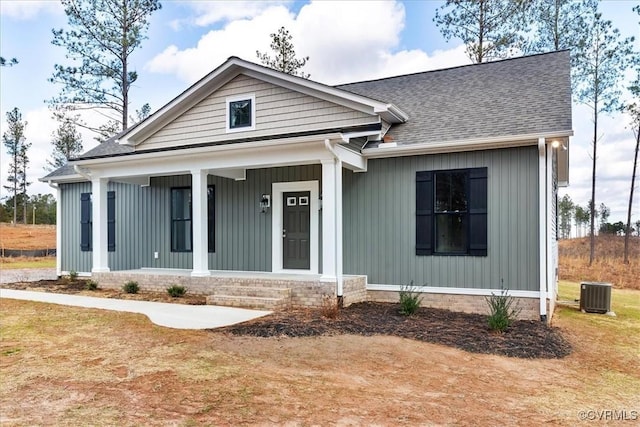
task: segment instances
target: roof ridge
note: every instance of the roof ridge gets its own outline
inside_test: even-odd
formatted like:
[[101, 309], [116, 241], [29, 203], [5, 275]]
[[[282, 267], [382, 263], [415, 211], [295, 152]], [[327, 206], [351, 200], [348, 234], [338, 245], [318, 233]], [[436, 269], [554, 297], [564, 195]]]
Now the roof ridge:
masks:
[[370, 83], [398, 78], [445, 71], [469, 67], [474, 67], [487, 66], [505, 62], [541, 56], [551, 55], [569, 51], [571, 49], [561, 49], [553, 51], [544, 52], [521, 56], [506, 58], [498, 60], [478, 63], [474, 63], [442, 68], [395, 75], [381, 78], [364, 80], [338, 84], [333, 86], [338, 89], [343, 89], [344, 86], [354, 85], [364, 83]]

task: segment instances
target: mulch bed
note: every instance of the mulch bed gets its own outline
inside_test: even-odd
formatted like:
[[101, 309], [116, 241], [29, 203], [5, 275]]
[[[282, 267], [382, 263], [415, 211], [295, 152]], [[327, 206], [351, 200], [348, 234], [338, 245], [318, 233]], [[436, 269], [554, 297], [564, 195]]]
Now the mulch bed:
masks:
[[365, 302], [352, 305], [340, 311], [335, 319], [325, 318], [320, 310], [292, 310], [280, 312], [244, 323], [216, 329], [216, 332], [225, 331], [231, 334], [260, 337], [304, 337], [328, 335], [351, 334], [368, 336], [375, 335], [390, 335], [437, 344], [441, 344], [476, 353], [493, 354], [521, 358], [563, 358], [571, 353], [571, 346], [557, 328], [550, 327], [539, 321], [516, 321], [503, 333], [496, 333], [489, 330], [486, 315], [459, 313], [446, 310], [429, 308], [421, 308], [412, 317], [399, 314], [399, 304]]
[[[211, 330], [238, 335], [261, 337], [304, 337], [349, 334], [368, 336], [375, 335], [391, 335], [430, 343], [441, 344], [476, 353], [494, 354], [520, 358], [561, 358], [571, 354], [571, 347], [557, 328], [550, 327], [540, 321], [515, 321], [505, 333], [496, 333], [489, 330], [486, 316], [431, 308], [421, 308], [412, 317], [399, 314], [399, 304], [363, 302], [339, 310], [334, 319], [323, 316], [323, 310], [303, 309], [282, 311], [244, 323]], [[23, 282], [0, 285], [5, 288], [76, 294], [82, 292], [86, 295], [99, 297], [129, 299], [190, 304], [204, 304], [205, 296], [188, 295], [180, 298], [172, 298], [165, 293], [141, 292], [137, 294], [128, 294], [118, 290], [99, 289], [90, 293], [86, 291], [86, 281], [81, 279], [75, 281], [61, 279]]]

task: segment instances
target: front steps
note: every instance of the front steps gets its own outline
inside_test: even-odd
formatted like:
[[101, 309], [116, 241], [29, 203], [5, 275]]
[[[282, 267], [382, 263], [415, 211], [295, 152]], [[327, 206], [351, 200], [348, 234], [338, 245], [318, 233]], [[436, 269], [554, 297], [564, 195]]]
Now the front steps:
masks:
[[287, 309], [291, 307], [291, 288], [284, 288], [257, 286], [234, 286], [220, 285], [213, 288], [213, 294], [206, 297], [206, 303], [210, 305], [215, 305], [254, 309], [258, 309], [276, 311]]

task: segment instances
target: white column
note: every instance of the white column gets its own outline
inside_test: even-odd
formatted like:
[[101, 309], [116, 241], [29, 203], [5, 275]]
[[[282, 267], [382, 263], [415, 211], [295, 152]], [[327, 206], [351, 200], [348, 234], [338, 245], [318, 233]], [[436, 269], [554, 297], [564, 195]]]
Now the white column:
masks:
[[342, 227], [343, 223], [342, 212], [342, 161], [336, 158], [335, 177], [335, 203], [336, 207], [335, 210], [336, 246], [335, 245], [336, 263], [337, 293], [338, 297], [343, 295], [343, 286], [342, 275], [343, 271], [342, 267], [343, 261], [343, 236]]
[[539, 160], [539, 171], [538, 175], [539, 183], [539, 261], [539, 269], [540, 293], [539, 297], [540, 311], [540, 316], [546, 318], [547, 312], [546, 300], [547, 278], [547, 265], [546, 249], [547, 227], [546, 182], [546, 146], [544, 138], [538, 138]]
[[59, 278], [62, 274], [62, 258], [61, 260], [62, 252], [62, 201], [61, 199], [62, 195], [62, 191], [58, 184], [49, 184], [51, 185], [55, 185], [56, 191], [56, 274]]
[[556, 297], [555, 286], [555, 270], [553, 261], [552, 241], [554, 237], [552, 232], [556, 231], [552, 228], [552, 218], [550, 217], [552, 213], [552, 206], [554, 202], [553, 197], [553, 162], [554, 150], [551, 145], [547, 145], [546, 168], [546, 185], [545, 189], [546, 195], [546, 208], [547, 218], [546, 225], [547, 229], [546, 246], [547, 283], [547, 298], [551, 299]]
[[109, 272], [108, 259], [107, 226], [107, 186], [108, 180], [104, 178], [94, 178], [92, 181], [92, 255], [93, 261], [92, 272]]
[[207, 201], [207, 172], [200, 170], [194, 170], [191, 172], [192, 178], [192, 199], [193, 249], [193, 267], [191, 276], [201, 277], [210, 275], [208, 267]]
[[322, 251], [323, 255], [322, 260], [322, 272], [321, 281], [335, 283], [337, 279], [336, 228], [336, 165], [335, 158], [328, 160], [322, 160]]

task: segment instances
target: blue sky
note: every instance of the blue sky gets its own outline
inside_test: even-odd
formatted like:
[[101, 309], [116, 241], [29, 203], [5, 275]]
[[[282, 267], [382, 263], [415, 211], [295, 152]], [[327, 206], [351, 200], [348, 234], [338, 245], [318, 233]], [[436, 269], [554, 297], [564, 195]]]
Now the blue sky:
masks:
[[[256, 62], [255, 50], [268, 51], [269, 34], [284, 24], [293, 35], [298, 54], [312, 57], [305, 70], [311, 74], [311, 79], [330, 84], [348, 82], [460, 65], [470, 63], [459, 40], [445, 41], [432, 21], [435, 10], [442, 1], [409, 1], [364, 2], [216, 1], [165, 1], [161, 10], [153, 15], [147, 39], [130, 60], [139, 77], [131, 92], [131, 112], [148, 101], [154, 111], [232, 55]], [[52, 75], [54, 63], [64, 63], [64, 49], [51, 45], [51, 29], [66, 27], [66, 17], [59, 2], [1, 0], [0, 5], [0, 54], [6, 58], [17, 57], [21, 63], [13, 67], [0, 67], [0, 131], [6, 131], [5, 112], [17, 106], [28, 122], [26, 137], [33, 145], [30, 154], [32, 164], [28, 174], [31, 193], [49, 193], [52, 189], [36, 180], [45, 174], [44, 165], [51, 152], [50, 141], [57, 124], [51, 119], [45, 101], [58, 93], [59, 88], [46, 80]], [[612, 210], [611, 220], [624, 220], [626, 215], [634, 142], [627, 118], [618, 114], [602, 119], [598, 161], [598, 182], [596, 203], [605, 202]], [[571, 142], [571, 186], [565, 191], [576, 201], [585, 206], [590, 194], [591, 110], [577, 103], [574, 107], [574, 136]], [[630, 10], [638, 1], [602, 1], [601, 9], [605, 18], [612, 20], [625, 36], [637, 36], [636, 50], [640, 50], [640, 18]], [[2, 146], [0, 180], [5, 185], [9, 160]], [[85, 134], [85, 150], [95, 145], [91, 134]], [[634, 219], [640, 219], [640, 196], [634, 206]], [[0, 197], [7, 193], [1, 188]]]

